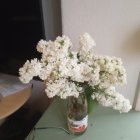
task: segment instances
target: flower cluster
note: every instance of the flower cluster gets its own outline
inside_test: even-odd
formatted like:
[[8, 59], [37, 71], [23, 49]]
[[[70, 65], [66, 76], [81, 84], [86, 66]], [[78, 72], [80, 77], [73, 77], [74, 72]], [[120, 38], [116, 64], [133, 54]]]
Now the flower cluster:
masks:
[[80, 44], [79, 51], [75, 52], [71, 50], [72, 44], [71, 40], [67, 36], [57, 37], [55, 41], [50, 41], [40, 40], [37, 45], [37, 51], [41, 53], [41, 58], [39, 61], [37, 58], [30, 60], [32, 61], [27, 60], [23, 67], [19, 69], [20, 80], [24, 83], [28, 83], [32, 80], [34, 76], [39, 76], [39, 78], [45, 82], [46, 86], [45, 93], [46, 91], [47, 96], [51, 98], [55, 96], [60, 96], [63, 100], [70, 96], [78, 97], [80, 92], [83, 92], [86, 86], [92, 88], [91, 98], [98, 101], [98, 103], [104, 106], [111, 107], [122, 112], [128, 112], [131, 108], [131, 104], [130, 106], [129, 100], [125, 99], [122, 95], [115, 91], [115, 85], [121, 85], [126, 83], [126, 73], [122, 63], [121, 59], [114, 57], [104, 56], [100, 56], [94, 53], [93, 47], [96, 45], [94, 41], [88, 33], [84, 33], [84, 34], [80, 36], [79, 46]]

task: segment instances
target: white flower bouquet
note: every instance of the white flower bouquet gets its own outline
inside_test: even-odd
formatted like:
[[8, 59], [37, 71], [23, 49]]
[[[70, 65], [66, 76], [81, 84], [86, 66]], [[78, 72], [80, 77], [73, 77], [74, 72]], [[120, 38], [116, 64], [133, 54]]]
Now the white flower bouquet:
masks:
[[101, 56], [94, 53], [93, 48], [96, 45], [94, 41], [88, 33], [84, 33], [80, 38], [79, 44], [80, 46], [77, 52], [71, 50], [72, 44], [70, 40], [67, 36], [57, 37], [55, 41], [50, 41], [40, 40], [37, 45], [37, 51], [41, 53], [41, 59], [39, 60], [35, 58], [31, 60], [27, 60], [23, 67], [19, 69], [20, 80], [24, 83], [28, 83], [32, 80], [34, 76], [38, 76], [42, 80], [43, 80], [46, 85], [45, 91], [48, 97], [51, 98], [55, 96], [60, 96], [60, 98], [65, 99], [70, 96], [78, 97], [80, 92], [84, 90], [88, 98], [95, 100], [100, 104], [107, 107], [112, 107], [112, 108], [121, 112], [128, 112], [131, 108], [129, 100], [124, 98], [122, 95], [115, 91], [115, 86], [125, 84], [126, 82], [126, 72], [124, 67], [120, 58], [105, 56]]

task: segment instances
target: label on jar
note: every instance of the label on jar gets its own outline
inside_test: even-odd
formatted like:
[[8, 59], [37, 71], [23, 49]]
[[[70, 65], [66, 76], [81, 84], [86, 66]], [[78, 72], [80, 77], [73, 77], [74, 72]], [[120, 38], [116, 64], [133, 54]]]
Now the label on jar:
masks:
[[79, 121], [75, 121], [71, 119], [68, 118], [68, 125], [69, 129], [73, 132], [82, 132], [86, 130], [88, 123], [88, 114], [86, 117]]

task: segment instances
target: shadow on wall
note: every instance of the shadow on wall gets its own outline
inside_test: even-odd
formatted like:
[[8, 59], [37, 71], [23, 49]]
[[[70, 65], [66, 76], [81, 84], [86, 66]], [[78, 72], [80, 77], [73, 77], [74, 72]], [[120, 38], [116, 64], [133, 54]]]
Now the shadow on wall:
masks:
[[33, 85], [33, 89], [32, 94], [31, 96], [26, 104], [31, 108], [31, 112], [40, 111], [40, 112], [44, 112], [47, 108], [51, 102], [51, 99], [48, 98], [45, 92], [45, 83], [41, 81], [33, 80], [31, 82]]
[[135, 32], [128, 36], [128, 38], [126, 38], [126, 39], [123, 43], [123, 45], [122, 50], [124, 54], [129, 55], [129, 57], [138, 56], [140, 56], [140, 29], [137, 29]]
[[61, 15], [61, 0], [42, 0], [42, 5], [43, 19], [44, 23], [43, 21], [45, 32], [46, 41], [47, 40], [54, 40], [57, 36], [61, 36], [62, 34], [62, 23], [61, 18], [62, 20]]

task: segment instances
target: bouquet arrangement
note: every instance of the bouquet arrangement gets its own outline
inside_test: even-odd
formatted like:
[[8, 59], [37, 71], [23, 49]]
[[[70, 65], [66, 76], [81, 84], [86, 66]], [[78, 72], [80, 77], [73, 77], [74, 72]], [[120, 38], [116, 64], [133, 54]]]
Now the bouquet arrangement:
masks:
[[[126, 72], [124, 67], [120, 58], [106, 56], [98, 55], [94, 52], [93, 47], [96, 45], [94, 41], [88, 33], [84, 33], [84, 34], [80, 36], [79, 45], [80, 46], [78, 51], [71, 51], [72, 43], [68, 36], [57, 37], [55, 41], [50, 41], [40, 40], [37, 45], [37, 51], [41, 53], [41, 59], [39, 60], [35, 58], [31, 60], [27, 60], [23, 66], [19, 70], [20, 80], [24, 83], [28, 83], [32, 80], [34, 76], [38, 76], [42, 80], [43, 80], [46, 85], [45, 91], [48, 97], [51, 98], [55, 96], [60, 96], [60, 98], [65, 99], [70, 96], [78, 97], [80, 92], [84, 90], [88, 97], [96, 101], [100, 104], [107, 107], [112, 107], [112, 108], [121, 112], [128, 112], [131, 108], [129, 100], [125, 98], [115, 90], [115, 86], [125, 84], [126, 82]], [[86, 92], [86, 88], [90, 90], [90, 92]]]

